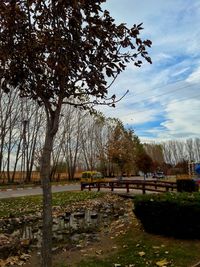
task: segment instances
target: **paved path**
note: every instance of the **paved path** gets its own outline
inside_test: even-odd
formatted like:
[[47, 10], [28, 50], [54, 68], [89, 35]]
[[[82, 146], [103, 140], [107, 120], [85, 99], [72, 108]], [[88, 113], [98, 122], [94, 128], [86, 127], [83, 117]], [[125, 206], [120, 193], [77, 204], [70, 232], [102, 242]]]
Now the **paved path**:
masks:
[[[31, 188], [22, 188], [12, 189], [8, 189], [4, 191], [0, 190], [0, 199], [5, 198], [15, 197], [33, 195], [38, 195], [42, 194], [42, 190], [41, 187], [35, 187]], [[73, 184], [57, 185], [53, 185], [52, 188], [52, 192], [56, 192], [73, 191], [79, 191], [81, 190], [80, 183], [77, 183]], [[134, 195], [143, 193], [142, 192], [142, 190], [138, 190], [130, 189], [130, 193], [128, 194], [134, 194]], [[115, 188], [114, 193], [125, 193], [126, 191], [126, 189], [116, 189]], [[109, 189], [101, 189], [101, 191], [106, 192], [111, 192], [111, 190]], [[131, 179], [139, 179], [143, 180], [143, 177], [137, 177], [133, 178], [128, 178]], [[92, 191], [97, 191], [97, 189], [93, 189]]]
[[[12, 189], [8, 189], [5, 191], [0, 191], [0, 199], [3, 198], [17, 197], [21, 196], [34, 195], [38, 195], [42, 194], [42, 190], [41, 187], [34, 187], [32, 188], [22, 188]], [[80, 184], [78, 183], [76, 184], [70, 184], [64, 185], [52, 186], [52, 192], [56, 192], [71, 191], [75, 191], [80, 190]]]
[[[10, 189], [6, 191], [0, 191], [0, 199], [7, 198], [24, 196], [37, 195], [41, 195], [42, 193], [42, 189], [38, 187], [36, 188], [28, 188], [24, 189], [20, 188], [13, 190]], [[124, 197], [128, 196], [132, 197], [135, 195], [142, 194], [142, 190], [140, 190], [130, 189], [130, 191], [127, 195], [126, 190], [127, 189], [114, 189], [114, 191], [113, 192], [109, 189], [107, 189], [103, 188], [102, 190], [101, 188], [101, 192], [107, 192], [117, 193], [122, 196], [124, 195]], [[52, 186], [52, 192], [56, 192], [73, 191], [80, 191], [80, 184], [70, 184], [72, 185], [56, 186]], [[154, 192], [146, 191], [146, 193], [156, 193]], [[92, 191], [97, 191], [97, 189], [92, 189]]]

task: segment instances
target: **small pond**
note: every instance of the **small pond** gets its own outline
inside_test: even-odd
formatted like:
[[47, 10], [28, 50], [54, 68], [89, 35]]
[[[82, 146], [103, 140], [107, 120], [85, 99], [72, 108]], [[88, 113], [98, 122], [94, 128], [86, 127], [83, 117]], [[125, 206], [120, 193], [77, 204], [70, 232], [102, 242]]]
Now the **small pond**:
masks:
[[[112, 221], [127, 217], [127, 207], [124, 202], [116, 200], [118, 201], [101, 202], [89, 208], [87, 206], [79, 207], [72, 211], [55, 211], [53, 218], [53, 250], [58, 251], [64, 248], [73, 248], [75, 247], [80, 248], [90, 244], [95, 241], [100, 240], [100, 233], [103, 228], [104, 233], [109, 232]], [[19, 255], [19, 253], [25, 253], [31, 250], [40, 250], [42, 238], [42, 225], [41, 214], [36, 214], [34, 215], [27, 216], [20, 218], [15, 218], [11, 217], [0, 221], [0, 259], [6, 258], [12, 255]]]
[[[98, 239], [98, 232], [101, 227], [108, 228], [112, 220], [116, 219], [120, 216], [124, 216], [124, 208], [109, 206], [103, 209], [97, 210], [79, 210], [75, 212], [66, 212], [53, 218], [53, 242], [54, 246], [60, 246], [63, 244], [78, 244], [81, 238], [86, 238], [90, 242]], [[5, 225], [3, 230], [4, 234], [8, 235], [16, 239], [20, 240], [20, 244], [24, 247], [40, 248], [41, 244], [42, 234], [42, 223], [41, 219], [36, 220], [23, 222], [20, 221], [18, 224], [10, 222], [9, 224]]]

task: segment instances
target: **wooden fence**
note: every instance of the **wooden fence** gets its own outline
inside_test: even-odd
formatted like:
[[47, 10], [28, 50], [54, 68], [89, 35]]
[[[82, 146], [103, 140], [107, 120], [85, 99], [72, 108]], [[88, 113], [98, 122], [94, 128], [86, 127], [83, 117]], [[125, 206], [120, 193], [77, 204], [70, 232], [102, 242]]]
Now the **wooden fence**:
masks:
[[143, 195], [144, 194], [148, 191], [159, 192], [159, 193], [173, 191], [177, 189], [177, 187], [176, 182], [163, 181], [157, 180], [123, 180], [121, 181], [111, 181], [107, 183], [103, 182], [95, 182], [93, 185], [92, 183], [86, 184], [82, 183], [81, 186], [81, 190], [82, 190], [86, 189], [91, 190], [95, 188], [99, 191], [103, 188], [107, 188], [113, 191], [116, 189], [125, 189], [127, 193], [129, 193], [131, 189], [140, 190], [142, 190]]

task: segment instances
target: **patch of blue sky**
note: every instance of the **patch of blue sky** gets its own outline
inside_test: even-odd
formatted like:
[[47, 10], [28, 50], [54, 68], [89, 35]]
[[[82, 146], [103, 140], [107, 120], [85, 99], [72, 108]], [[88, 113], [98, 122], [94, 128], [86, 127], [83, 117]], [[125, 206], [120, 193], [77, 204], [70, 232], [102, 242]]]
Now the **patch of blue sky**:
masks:
[[[110, 12], [112, 16], [116, 19], [116, 23], [127, 22], [128, 26], [142, 22], [145, 24], [141, 36], [152, 40], [153, 44], [151, 49], [149, 49], [149, 54], [152, 58], [153, 64], [151, 65], [144, 62], [142, 68], [136, 68], [133, 64], [129, 64], [125, 72], [123, 72], [112, 87], [110, 93], [120, 96], [128, 89], [130, 89], [130, 93], [126, 95], [113, 111], [107, 111], [114, 117], [121, 118], [125, 125], [128, 123], [136, 130], [139, 136], [144, 136], [152, 138], [164, 138], [187, 136], [193, 136], [197, 132], [196, 128], [191, 129], [191, 125], [192, 121], [196, 121], [197, 111], [190, 108], [194, 106], [194, 97], [198, 95], [199, 89], [198, 85], [200, 80], [200, 51], [199, 47], [200, 39], [200, 0], [170, 0], [166, 1], [154, 0], [125, 0], [121, 1], [109, 0], [104, 5]], [[185, 105], [189, 102], [189, 110], [192, 116], [187, 116], [188, 112], [183, 111], [188, 109]], [[171, 120], [170, 124], [165, 122]], [[178, 112], [180, 108], [182, 112]]]
[[141, 133], [142, 131], [143, 133], [147, 132], [149, 133], [150, 128], [152, 132], [154, 130], [152, 129], [157, 129], [159, 127], [160, 129], [164, 129], [165, 127], [160, 124], [164, 121], [161, 118], [153, 121], [151, 121], [141, 124], [138, 124], [134, 126], [134, 125], [133, 123], [131, 127], [136, 131]]
[[150, 140], [148, 139], [152, 140], [150, 139], [156, 139], [157, 138], [157, 134], [153, 133], [149, 133], [148, 131], [137, 131], [136, 129], [135, 134], [138, 136], [140, 136], [140, 140], [141, 138], [142, 142], [146, 142], [143, 140], [147, 139]]
[[170, 81], [169, 82], [173, 84], [174, 83], [179, 81], [183, 81], [187, 79], [192, 72], [192, 71], [189, 67], [186, 69], [181, 70], [178, 72], [173, 74], [173, 72], [170, 77]]
[[190, 23], [193, 20], [199, 17], [200, 9], [200, 5], [199, 1], [195, 0], [193, 0], [193, 3], [191, 3], [191, 0], [189, 1], [184, 1], [182, 7], [180, 7], [179, 12], [177, 14], [176, 19], [177, 17], [177, 22], [178, 24], [182, 24], [186, 22]]
[[178, 81], [182, 81], [186, 80], [191, 73], [196, 69], [199, 64], [199, 57], [192, 57], [188, 55], [184, 55], [182, 54], [169, 58], [171, 59], [164, 58], [156, 61], [153, 64], [152, 68], [148, 70], [148, 79], [152, 79], [152, 76], [156, 77], [157, 76], [164, 77], [164, 79], [159, 79], [159, 83], [157, 85], [158, 87], [162, 85], [163, 83], [166, 84], [172, 84]]
[[161, 68], [159, 67], [164, 68], [168, 68], [174, 66], [179, 65], [184, 62], [188, 62], [186, 61], [191, 58], [190, 56], [186, 54], [182, 54], [176, 53], [177, 54], [172, 54], [168, 57], [166, 56], [165, 58], [163, 55], [163, 58], [159, 60], [155, 61], [155, 63], [153, 67], [156, 68], [156, 67]]
[[150, 137], [155, 137], [157, 136], [153, 133], [149, 133], [149, 128], [146, 126], [145, 128], [144, 125], [136, 125], [133, 123], [134, 124], [128, 123], [126, 125], [125, 123], [125, 128], [128, 129], [129, 129], [133, 130], [136, 135], [139, 136], [143, 136], [147, 137], [152, 136]]
[[[154, 130], [154, 128], [145, 128], [133, 127], [133, 129], [136, 135], [140, 137], [141, 140], [148, 139], [156, 139], [158, 136], [158, 128]], [[163, 131], [163, 129], [160, 129], [159, 131]]]
[[149, 131], [149, 129], [153, 130], [154, 128], [157, 129], [158, 127], [163, 129], [166, 127], [163, 125], [162, 124], [165, 117], [164, 114], [159, 113], [158, 115], [152, 118], [153, 117], [149, 116], [149, 121], [147, 118], [146, 122], [141, 122], [141, 124], [138, 120], [135, 124], [134, 119], [134, 112], [133, 115], [133, 123], [127, 123], [126, 126], [128, 128], [134, 129], [133, 130], [141, 133], [142, 132], [144, 133]]

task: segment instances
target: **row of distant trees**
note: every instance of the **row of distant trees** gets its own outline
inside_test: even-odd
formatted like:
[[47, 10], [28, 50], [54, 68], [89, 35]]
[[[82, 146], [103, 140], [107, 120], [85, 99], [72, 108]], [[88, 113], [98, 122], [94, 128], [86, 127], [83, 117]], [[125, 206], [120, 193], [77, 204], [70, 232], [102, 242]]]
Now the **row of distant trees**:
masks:
[[[62, 110], [62, 115], [60, 119], [60, 126], [56, 136], [52, 153], [51, 174], [52, 179], [59, 172], [66, 173], [69, 179], [73, 179], [75, 177], [77, 170], [91, 170], [98, 169], [108, 176], [125, 175], [137, 174], [139, 170], [146, 172], [152, 172], [158, 169], [163, 169], [166, 171], [173, 167], [181, 168], [186, 171], [186, 166], [188, 161], [193, 161], [200, 162], [200, 138], [190, 139], [183, 141], [170, 141], [159, 144], [154, 143], [146, 144], [141, 144], [139, 139], [132, 130], [125, 128], [122, 122], [116, 119], [106, 118], [100, 113], [91, 114], [87, 111], [81, 110], [70, 105], [65, 105]], [[16, 170], [22, 172], [24, 181], [30, 181], [33, 170], [40, 168], [40, 161], [44, 140], [45, 122], [44, 109], [26, 99], [19, 98], [16, 91], [12, 91], [8, 94], [0, 93], [0, 168], [1, 178], [6, 176], [9, 182], [14, 182]]]
[[[137, 170], [136, 161], [139, 151], [142, 151], [142, 146], [138, 138], [132, 130], [125, 129], [122, 123], [116, 119], [106, 118], [100, 113], [92, 113], [66, 104], [61, 111], [60, 126], [56, 136], [52, 152], [51, 171], [51, 177], [54, 177], [57, 172], [66, 172], [69, 179], [73, 179], [77, 170], [90, 170], [99, 169], [107, 176], [121, 175], [125, 172], [131, 174]], [[38, 104], [19, 97], [16, 91], [12, 91], [8, 94], [0, 93], [0, 168], [1, 178], [6, 175], [8, 182], [14, 182], [16, 171], [21, 171], [24, 176], [23, 178], [26, 182], [31, 180], [32, 171], [40, 168], [40, 161], [42, 150], [44, 143], [45, 121], [45, 116], [43, 107], [38, 107]]]
[[200, 138], [189, 138], [191, 139], [181, 140], [171, 140], [157, 144], [155, 143], [147, 144], [143, 144], [145, 150], [149, 156], [150, 156], [154, 163], [154, 169], [158, 169], [162, 168], [165, 172], [171, 174], [188, 173], [188, 163], [195, 162], [200, 162]]

